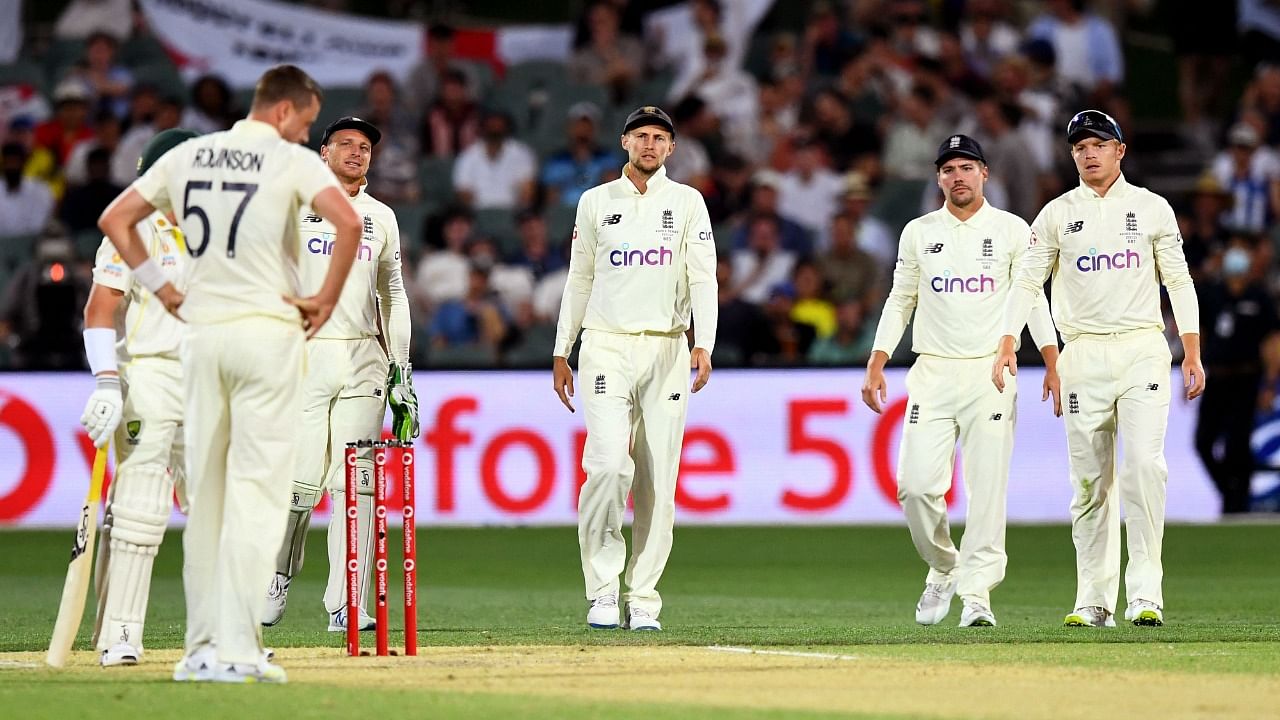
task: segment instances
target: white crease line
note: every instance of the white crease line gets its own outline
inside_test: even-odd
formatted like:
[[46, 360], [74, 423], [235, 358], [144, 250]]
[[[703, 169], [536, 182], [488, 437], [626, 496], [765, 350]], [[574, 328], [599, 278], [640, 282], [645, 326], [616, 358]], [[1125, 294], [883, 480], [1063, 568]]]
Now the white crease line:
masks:
[[0, 660], [0, 669], [34, 668], [39, 667], [38, 663], [12, 660]]
[[723, 646], [707, 646], [703, 648], [711, 651], [755, 655], [768, 655], [814, 659], [835, 660], [858, 660], [858, 656], [839, 654], [773, 650], [761, 650], [743, 647]]

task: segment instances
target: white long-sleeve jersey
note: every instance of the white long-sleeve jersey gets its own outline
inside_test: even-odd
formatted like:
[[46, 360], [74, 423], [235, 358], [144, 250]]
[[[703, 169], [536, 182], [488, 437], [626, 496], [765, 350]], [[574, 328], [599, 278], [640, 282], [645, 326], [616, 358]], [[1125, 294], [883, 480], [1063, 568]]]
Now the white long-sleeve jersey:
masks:
[[1083, 183], [1048, 203], [1033, 222], [1029, 248], [1022, 256], [1014, 292], [1010, 294], [1004, 314], [1002, 334], [1013, 334], [1026, 317], [1033, 299], [1032, 291], [1040, 289], [1051, 273], [1052, 315], [1067, 342], [1083, 334], [1111, 334], [1143, 329], [1164, 330], [1159, 289], [1161, 282], [1166, 286], [1180, 334], [1199, 332], [1199, 308], [1193, 283], [1187, 268], [1181, 237], [1173, 210], [1165, 199], [1146, 189], [1129, 184], [1122, 174], [1103, 197]]
[[[123, 292], [123, 302], [116, 315], [117, 359], [121, 366], [138, 357], [159, 357], [179, 361], [179, 348], [183, 335], [183, 324], [165, 309], [148, 290], [134, 280], [131, 270], [107, 238], [103, 238], [96, 254], [93, 272], [93, 283]], [[136, 225], [137, 232], [150, 257], [160, 268], [165, 277], [180, 291], [186, 288], [185, 275], [189, 261], [181, 230], [159, 212], [155, 212]]]
[[[397, 220], [391, 208], [369, 195], [363, 183], [351, 201], [362, 220], [362, 232], [355, 262], [330, 319], [321, 328], [316, 337], [326, 339], [355, 339], [379, 336], [379, 318], [386, 327], [385, 343], [391, 358], [399, 364], [408, 363], [411, 326], [409, 306], [402, 273], [400, 238]], [[303, 296], [313, 295], [321, 288], [328, 270], [336, 233], [332, 224], [305, 209], [299, 216], [299, 263]]]
[[579, 199], [568, 279], [561, 304], [554, 355], [568, 357], [582, 328], [622, 334], [684, 332], [689, 328], [691, 310], [694, 322], [695, 346], [713, 352], [718, 318], [715, 244], [705, 201], [696, 189], [669, 179], [662, 167], [649, 179], [644, 194], [627, 178], [625, 169], [621, 178], [587, 190]]
[[[914, 311], [913, 349], [917, 353], [949, 358], [977, 358], [995, 354], [1001, 332], [1001, 314], [1013, 283], [1019, 258], [1026, 251], [1029, 228], [1023, 219], [985, 203], [965, 222], [944, 207], [911, 221], [903, 230], [891, 290], [881, 315], [872, 349], [892, 355]], [[1038, 348], [1058, 344], [1055, 330], [1041, 289], [1028, 325]]]

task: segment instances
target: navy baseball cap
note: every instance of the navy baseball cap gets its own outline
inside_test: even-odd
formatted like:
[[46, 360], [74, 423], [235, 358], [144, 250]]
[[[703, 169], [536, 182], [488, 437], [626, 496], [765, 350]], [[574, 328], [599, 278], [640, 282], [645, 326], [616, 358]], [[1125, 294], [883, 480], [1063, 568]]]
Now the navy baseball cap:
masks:
[[199, 133], [190, 130], [179, 128], [172, 128], [156, 134], [148, 142], [140, 156], [138, 163], [138, 175], [140, 176], [146, 173], [154, 163], [170, 150], [188, 140], [199, 136]]
[[1070, 120], [1067, 129], [1067, 137], [1068, 143], [1073, 145], [1081, 139], [1091, 136], [1106, 140], [1115, 140], [1122, 143], [1124, 142], [1121, 130], [1117, 122], [1109, 115], [1098, 110], [1086, 110], [1078, 113]]
[[669, 115], [658, 106], [647, 105], [636, 109], [626, 119], [623, 130], [623, 135], [635, 128], [647, 125], [655, 125], [667, 129], [674, 137], [675, 133], [674, 124]]
[[940, 167], [949, 160], [956, 157], [968, 157], [979, 161], [985, 164], [986, 160], [980, 145], [977, 141], [966, 135], [958, 134], [949, 137], [940, 145], [937, 158], [935, 162], [936, 167]]
[[336, 120], [326, 127], [321, 139], [321, 145], [326, 145], [334, 132], [345, 129], [354, 129], [366, 135], [372, 145], [377, 145], [381, 137], [381, 132], [370, 122], [354, 116], [346, 116]]

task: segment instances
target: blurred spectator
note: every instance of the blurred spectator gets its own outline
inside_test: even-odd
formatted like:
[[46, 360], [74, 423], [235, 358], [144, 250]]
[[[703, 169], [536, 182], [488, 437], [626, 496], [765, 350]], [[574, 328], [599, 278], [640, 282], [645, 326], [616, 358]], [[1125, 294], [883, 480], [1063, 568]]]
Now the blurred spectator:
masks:
[[897, 52], [905, 56], [936, 58], [939, 53], [939, 35], [928, 23], [928, 8], [924, 0], [888, 0], [887, 9], [889, 25], [892, 29], [891, 41]]
[[488, 286], [488, 273], [482, 268], [472, 265], [464, 274], [467, 289], [463, 297], [446, 301], [436, 309], [427, 330], [432, 347], [475, 345], [492, 349], [494, 353], [506, 337], [508, 320], [497, 296]]
[[776, 147], [786, 144], [787, 139], [799, 125], [800, 107], [799, 102], [793, 102], [785, 87], [786, 79], [780, 80], [766, 80], [758, 85], [759, 103], [756, 141], [745, 156], [755, 163], [767, 164]]
[[[406, 89], [405, 103], [414, 118], [422, 116], [425, 110], [440, 100], [444, 90], [444, 86], [451, 76], [460, 83], [468, 98], [478, 97], [483, 88], [479, 75], [479, 71], [474, 65], [455, 57], [455, 31], [453, 27], [443, 24], [433, 24], [428, 29], [424, 60], [410, 74]], [[456, 151], [436, 154], [454, 154]]]
[[1196, 282], [1204, 281], [1211, 260], [1218, 257], [1227, 243], [1228, 235], [1222, 221], [1225, 213], [1232, 205], [1232, 196], [1211, 172], [1206, 172], [1198, 179], [1190, 199], [1190, 215], [1178, 218], [1183, 240], [1183, 249], [1190, 272]]
[[750, 203], [744, 218], [733, 230], [732, 247], [737, 249], [749, 247], [753, 221], [760, 216], [766, 216], [772, 218], [780, 237], [781, 248], [797, 255], [807, 255], [812, 247], [812, 241], [803, 227], [793, 221], [780, 216], [778, 201], [781, 178], [777, 172], [770, 170], [760, 170], [753, 176], [750, 194]]
[[813, 102], [813, 109], [818, 140], [824, 144], [836, 170], [843, 172], [854, 169], [861, 170], [874, 177], [879, 174], [880, 165], [878, 159], [881, 149], [880, 135], [873, 125], [857, 123], [849, 107], [847, 99], [834, 91], [827, 90], [816, 93]]
[[467, 289], [466, 276], [469, 264], [465, 251], [474, 233], [474, 220], [470, 212], [464, 208], [454, 207], [446, 210], [440, 220], [438, 234], [427, 232], [428, 244], [436, 249], [427, 253], [420, 262], [415, 274], [415, 284], [418, 296], [424, 300], [427, 312], [445, 301], [462, 298]]
[[762, 308], [765, 319], [770, 329], [764, 356], [753, 360], [758, 363], [779, 364], [791, 365], [804, 361], [815, 339], [814, 326], [796, 322], [792, 316], [796, 298], [796, 289], [789, 281], [777, 284], [770, 289]]
[[830, 288], [831, 296], [838, 302], [850, 299], [870, 301], [877, 292], [880, 279], [880, 264], [875, 257], [857, 246], [855, 217], [846, 212], [840, 212], [831, 221], [829, 249], [819, 257], [819, 265]]
[[121, 124], [119, 118], [110, 110], [100, 110], [94, 120], [94, 138], [76, 145], [67, 161], [64, 174], [67, 185], [73, 188], [78, 185], [83, 185], [89, 181], [88, 156], [94, 150], [105, 150], [109, 168], [111, 154], [115, 152], [121, 139]]
[[19, 120], [23, 120], [33, 125], [46, 119], [51, 115], [51, 109], [45, 95], [30, 83], [19, 80], [15, 82], [0, 81], [0, 139], [8, 139], [6, 133], [10, 125]]
[[122, 42], [128, 39], [132, 33], [134, 20], [132, 0], [71, 0], [58, 18], [54, 31], [56, 37], [62, 39], [84, 39], [97, 32], [103, 32]]
[[520, 238], [520, 249], [510, 260], [511, 264], [527, 269], [535, 281], [540, 279], [566, 266], [563, 254], [559, 246], [563, 244], [563, 239], [553, 243], [548, 234], [547, 223], [541, 214], [527, 209], [518, 218], [518, 230]]
[[521, 141], [511, 138], [511, 122], [507, 116], [499, 112], [489, 112], [481, 123], [481, 141], [474, 143], [459, 155], [453, 169], [453, 183], [459, 199], [462, 203], [476, 209], [492, 208], [513, 210], [528, 207], [534, 196], [537, 161], [531, 149]]
[[1213, 13], [1169, 12], [1169, 22], [1178, 68], [1178, 94], [1188, 138], [1203, 148], [1212, 148], [1216, 131], [1211, 115], [1217, 111], [1224, 92], [1228, 86], [1228, 74], [1237, 39], [1235, 2], [1217, 4]]
[[1270, 64], [1259, 65], [1252, 82], [1246, 87], [1240, 106], [1247, 112], [1256, 112], [1265, 122], [1264, 141], [1267, 145], [1280, 146], [1280, 65]]
[[728, 148], [739, 153], [750, 152], [755, 141], [755, 133], [759, 111], [758, 102], [758, 90], [754, 79], [742, 69], [728, 61], [728, 47], [724, 39], [718, 35], [707, 37], [703, 50], [704, 58], [701, 74], [695, 78], [692, 84], [685, 87], [673, 86], [669, 99], [675, 102], [694, 92], [704, 101], [709, 109], [720, 121], [721, 133]]
[[1247, 512], [1250, 508], [1250, 482], [1255, 468], [1250, 439], [1259, 402], [1259, 385], [1262, 378], [1261, 354], [1263, 343], [1280, 329], [1272, 299], [1253, 276], [1253, 237], [1235, 237], [1222, 257], [1222, 280], [1207, 283], [1198, 288], [1206, 376], [1215, 378], [1211, 389], [1208, 385], [1199, 405], [1195, 441], [1196, 449], [1222, 498], [1222, 512], [1226, 514]]
[[535, 282], [532, 272], [526, 267], [502, 262], [496, 245], [490, 238], [480, 237], [471, 243], [468, 249], [468, 259], [472, 267], [483, 271], [487, 274], [488, 287], [495, 295], [509, 320], [518, 328], [526, 328], [531, 324], [532, 316], [531, 303]]
[[420, 195], [419, 170], [419, 150], [413, 120], [398, 100], [398, 90], [394, 80], [387, 72], [377, 71], [369, 77], [365, 85], [365, 105], [355, 113], [375, 125], [382, 133], [381, 140], [373, 149], [373, 161], [368, 176], [369, 192], [385, 203], [411, 203], [417, 201]]
[[[203, 134], [222, 131], [230, 128], [241, 115], [233, 105], [233, 97], [230, 87], [219, 75], [203, 75], [194, 82], [191, 92], [191, 103], [182, 114], [181, 127]], [[386, 137], [386, 130], [380, 128]]]
[[[552, 205], [558, 204], [575, 208], [580, 197], [587, 189], [619, 177], [619, 160], [616, 154], [599, 147], [596, 140], [601, 111], [595, 104], [587, 101], [580, 101], [569, 108], [567, 123], [568, 146], [547, 158], [543, 166], [541, 179], [545, 192], [545, 203]], [[678, 148], [680, 153], [685, 153], [686, 149], [682, 138]]]
[[[713, 226], [735, 221], [749, 208], [751, 189], [751, 177], [750, 166], [739, 156], [729, 155], [716, 165], [713, 170], [711, 191], [703, 194]], [[679, 149], [683, 152], [687, 149], [682, 144]]]
[[770, 352], [774, 345], [769, 341], [772, 332], [759, 305], [743, 300], [736, 291], [732, 279], [732, 263], [728, 257], [718, 256], [717, 262], [718, 302], [717, 351], [730, 358], [730, 365]]
[[562, 259], [563, 267], [550, 272], [537, 281], [531, 303], [535, 322], [546, 325], [554, 325], [558, 320], [561, 301], [563, 297], [563, 291], [568, 279], [567, 261]]
[[48, 186], [57, 199], [59, 189], [63, 187], [64, 179], [58, 159], [50, 149], [36, 144], [34, 127], [31, 121], [24, 117], [18, 117], [11, 122], [6, 141], [16, 143], [24, 147], [27, 153], [27, 160], [23, 172], [26, 177], [39, 181]]
[[89, 152], [86, 161], [88, 179], [86, 183], [70, 185], [59, 210], [59, 218], [73, 234], [83, 231], [96, 231], [98, 218], [108, 205], [123, 191], [123, 187], [112, 182], [110, 175], [110, 151], [102, 147], [98, 147]]
[[835, 306], [827, 297], [825, 280], [820, 268], [810, 260], [798, 262], [795, 267], [792, 284], [795, 291], [795, 300], [791, 310], [792, 321], [813, 327], [816, 338], [829, 337], [835, 333], [837, 323]]
[[779, 214], [794, 221], [809, 231], [810, 237], [815, 237], [824, 232], [836, 211], [839, 199], [845, 188], [844, 178], [826, 167], [821, 146], [814, 141], [802, 141], [795, 151], [793, 169], [781, 176], [778, 191], [778, 210]]
[[473, 100], [468, 88], [465, 74], [457, 70], [447, 70], [439, 83], [439, 94], [426, 113], [423, 123], [422, 146], [426, 154], [438, 157], [453, 157], [471, 145], [480, 135], [480, 110]]
[[1264, 232], [1280, 210], [1280, 158], [1274, 150], [1260, 146], [1259, 132], [1252, 126], [1241, 122], [1233, 126], [1228, 133], [1229, 147], [1216, 157], [1211, 168], [1215, 178], [1233, 195], [1234, 205], [1227, 213], [1225, 223], [1230, 229], [1252, 232]]
[[85, 83], [97, 108], [110, 110], [119, 117], [124, 118], [128, 111], [128, 96], [133, 83], [132, 73], [118, 62], [119, 42], [110, 34], [103, 32], [95, 32], [87, 38], [84, 60], [78, 65], [73, 74]]
[[693, 94], [680, 101], [672, 110], [671, 116], [679, 132], [675, 150], [664, 164], [668, 175], [672, 180], [693, 186], [705, 194], [710, 188], [712, 165], [707, 145], [716, 141], [718, 123], [716, 118], [701, 98]]
[[814, 4], [804, 31], [804, 49], [802, 55], [805, 74], [811, 77], [831, 78], [836, 76], [850, 59], [857, 55], [861, 47], [861, 39], [845, 27], [835, 9], [828, 2], [819, 2]]
[[[54, 91], [53, 98], [55, 105], [54, 117], [35, 127], [35, 142], [38, 146], [46, 148], [51, 152], [60, 167], [64, 166], [76, 144], [93, 137], [93, 130], [88, 126], [89, 94], [82, 82], [72, 77], [61, 82]], [[54, 193], [60, 195], [57, 188]]]
[[27, 161], [27, 149], [20, 143], [6, 142], [0, 150], [0, 169], [3, 173], [3, 191], [0, 195], [0, 238], [35, 235], [46, 225], [53, 213], [55, 200], [49, 187], [40, 180], [24, 176], [23, 171]]
[[134, 87], [130, 97], [129, 112], [122, 129], [127, 130], [150, 123], [154, 118], [160, 103], [160, 96], [159, 91], [155, 86], [145, 83], [137, 83]]
[[637, 38], [619, 33], [621, 19], [619, 8], [607, 0], [598, 0], [587, 7], [586, 12], [587, 37], [584, 43], [576, 47], [568, 63], [569, 78], [576, 83], [598, 85], [609, 88], [613, 104], [622, 104], [630, 95], [637, 83], [639, 74], [646, 64], [645, 52]]
[[1056, 164], [1064, 154], [1061, 150], [1062, 141], [1059, 135], [1060, 130], [1055, 124], [1059, 111], [1058, 100], [1053, 94], [1031, 88], [1031, 63], [1024, 56], [1013, 56], [1005, 59], [998, 64], [992, 78], [996, 95], [1000, 102], [1018, 106], [1022, 112], [1022, 118], [1017, 129], [1024, 139], [1041, 175], [1042, 197], [1054, 196], [1057, 187], [1056, 179], [1050, 180]]
[[958, 36], [952, 33], [941, 33], [939, 37], [939, 53], [936, 60], [922, 60], [918, 65], [918, 79], [923, 80], [922, 73], [929, 73], [935, 79], [933, 85], [940, 98], [939, 106], [944, 109], [941, 114], [950, 124], [959, 121], [966, 115], [970, 98], [986, 93], [989, 89], [988, 79], [979, 73], [971, 63]]
[[1008, 207], [1003, 208], [1030, 223], [1040, 211], [1039, 172], [1034, 156], [1023, 137], [1017, 130], [1022, 118], [1022, 111], [1014, 104], [1000, 102], [989, 96], [976, 103], [975, 110], [979, 129], [976, 134], [985, 152], [991, 177], [999, 180], [1005, 192]]
[[1280, 10], [1272, 0], [1238, 0], [1238, 27], [1241, 34], [1241, 44], [1245, 57], [1250, 65], [1255, 65], [1262, 61], [1273, 62], [1280, 57]]
[[128, 186], [137, 176], [138, 163], [143, 150], [152, 137], [161, 131], [177, 127], [182, 117], [183, 106], [180, 99], [167, 95], [159, 101], [154, 114], [148, 123], [132, 126], [122, 138], [112, 158], [112, 180], [122, 186]]
[[1055, 50], [1057, 71], [1060, 78], [1083, 88], [1092, 97], [1094, 105], [1111, 96], [1114, 90], [1122, 83], [1124, 75], [1124, 59], [1115, 29], [1105, 18], [1086, 11], [1086, 0], [1048, 0], [1045, 11], [1028, 26], [1028, 37], [1049, 41]]
[[733, 271], [732, 280], [735, 293], [745, 301], [757, 304], [763, 303], [768, 299], [770, 290], [779, 284], [789, 282], [796, 260], [796, 255], [782, 248], [780, 238], [780, 225], [778, 216], [759, 212], [748, 220], [748, 244], [746, 248], [735, 250], [732, 257]]
[[12, 364], [15, 369], [83, 369], [83, 347], [80, 331], [81, 310], [87, 300], [89, 284], [87, 276], [77, 271], [73, 245], [61, 228], [54, 223], [49, 226], [49, 232], [37, 242], [33, 258], [22, 265], [9, 282], [3, 305], [0, 309], [0, 334], [12, 348]]
[[[737, 4], [730, 4], [727, 8], [718, 0], [692, 0], [688, 4], [687, 17], [682, 13], [665, 18], [665, 24], [656, 12], [647, 21], [647, 30], [650, 35], [650, 42], [660, 48], [654, 63], [659, 67], [675, 69], [670, 99], [678, 100], [690, 92], [704, 73], [704, 51], [706, 39], [713, 36], [722, 36], [724, 32], [724, 10], [735, 12]], [[739, 67], [745, 54], [745, 44], [749, 37], [731, 33], [734, 44], [729, 53], [731, 66]]]
[[836, 309], [837, 326], [835, 333], [828, 337], [817, 339], [810, 348], [807, 361], [816, 365], [845, 366], [857, 366], [865, 364], [870, 355], [874, 339], [874, 324], [866, 322], [866, 306], [862, 301], [855, 299], [841, 301]]
[[1021, 33], [1006, 20], [1007, 12], [1003, 0], [967, 0], [964, 11], [964, 17], [959, 29], [959, 37], [966, 56], [973, 69], [982, 77], [989, 78], [993, 75], [996, 65], [1005, 58], [1016, 54], [1022, 41]]
[[857, 247], [876, 258], [882, 266], [891, 267], [897, 260], [898, 242], [892, 231], [883, 221], [868, 212], [874, 198], [871, 187], [865, 175], [856, 172], [847, 174], [845, 178], [846, 186], [843, 198], [842, 211], [854, 229]]
[[888, 134], [884, 155], [885, 174], [895, 178], [918, 180], [932, 179], [936, 171], [934, 163], [937, 147], [948, 132], [939, 122], [936, 116], [936, 95], [931, 88], [917, 84], [903, 100], [899, 117]]
[[868, 132], [875, 133], [875, 123], [884, 116], [889, 106], [890, 93], [883, 79], [877, 75], [871, 53], [864, 52], [845, 63], [831, 88], [837, 97], [843, 100], [852, 114], [852, 122], [866, 126]]

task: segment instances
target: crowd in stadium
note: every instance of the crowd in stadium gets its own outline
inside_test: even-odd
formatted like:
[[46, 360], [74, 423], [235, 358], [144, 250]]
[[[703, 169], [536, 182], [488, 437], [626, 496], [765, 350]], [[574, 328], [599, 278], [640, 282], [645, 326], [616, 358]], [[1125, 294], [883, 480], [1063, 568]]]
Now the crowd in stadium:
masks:
[[[620, 175], [619, 119], [641, 103], [669, 109], [679, 130], [669, 175], [703, 191], [717, 232], [721, 313], [716, 359], [718, 366], [864, 365], [880, 306], [891, 282], [898, 232], [907, 220], [940, 204], [932, 163], [940, 140], [955, 132], [970, 134], [983, 144], [991, 169], [987, 198], [1030, 222], [1045, 202], [1077, 182], [1062, 134], [1068, 117], [1082, 108], [1101, 108], [1119, 120], [1131, 147], [1125, 173], [1173, 202], [1203, 303], [1213, 308], [1246, 293], [1273, 317], [1276, 218], [1280, 205], [1280, 67], [1261, 60], [1280, 57], [1280, 9], [1255, 0], [1218, 4], [1213, 13], [1168, 14], [1167, 28], [1137, 32], [1133, 15], [1154, 4], [994, 0], [858, 0], [810, 3], [801, 25], [766, 20], [744, 31], [730, 1], [692, 0], [693, 30], [673, 42], [647, 24], [642, 2], [599, 0], [584, 4], [568, 63], [533, 62], [504, 68], [458, 58], [450, 25], [428, 22], [425, 61], [404, 84], [373, 66], [363, 88], [328, 88], [323, 118], [356, 113], [381, 128], [368, 191], [398, 210], [415, 321], [414, 361], [433, 367], [547, 367], [563, 284], [576, 201], [585, 189]], [[133, 177], [141, 147], [163, 128], [220, 131], [244, 115], [247, 95], [214, 74], [183, 83], [139, 12], [104, 12], [129, 1], [76, 0], [44, 37], [31, 27], [19, 63], [0, 73], [0, 130], [4, 175], [0, 203], [1, 361], [17, 368], [83, 367], [78, 329], [101, 210]], [[1122, 43], [1134, 46], [1168, 43], [1179, 59], [1176, 118], [1147, 119]], [[1246, 342], [1213, 342], [1212, 332], [1234, 334], [1206, 313], [1205, 364], [1262, 365], [1271, 395], [1280, 372], [1280, 344], [1258, 354], [1271, 325], [1260, 322]]]

